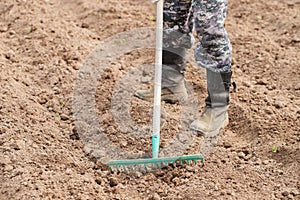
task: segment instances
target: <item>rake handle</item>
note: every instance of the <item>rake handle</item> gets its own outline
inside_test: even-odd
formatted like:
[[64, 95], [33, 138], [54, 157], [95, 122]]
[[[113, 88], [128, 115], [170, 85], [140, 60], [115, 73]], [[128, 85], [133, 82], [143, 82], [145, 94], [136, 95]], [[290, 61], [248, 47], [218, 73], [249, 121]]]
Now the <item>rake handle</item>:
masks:
[[162, 69], [162, 58], [163, 36], [163, 7], [164, 1], [162, 0], [157, 0], [159, 1], [155, 1], [156, 5], [156, 42], [155, 63], [155, 69], [154, 90], [154, 97], [153, 118], [153, 124], [152, 145], [152, 157], [154, 158], [158, 158], [159, 151], [160, 137], [160, 127], [161, 105], [161, 91]]

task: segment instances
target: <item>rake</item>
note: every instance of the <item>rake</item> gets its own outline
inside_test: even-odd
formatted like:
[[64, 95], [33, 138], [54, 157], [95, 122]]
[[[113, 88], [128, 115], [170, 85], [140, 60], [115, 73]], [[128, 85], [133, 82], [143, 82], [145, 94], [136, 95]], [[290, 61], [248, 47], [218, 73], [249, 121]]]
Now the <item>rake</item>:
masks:
[[164, 166], [171, 164], [175, 165], [178, 161], [181, 166], [184, 163], [190, 164], [193, 163], [196, 165], [199, 160], [204, 164], [204, 157], [200, 154], [170, 157], [159, 158], [160, 130], [161, 101], [161, 90], [162, 68], [162, 57], [163, 35], [163, 8], [164, 0], [152, 0], [153, 3], [156, 3], [156, 42], [155, 65], [154, 93], [153, 119], [152, 149], [152, 158], [139, 159], [117, 160], [110, 161], [108, 164], [112, 172], [115, 169], [119, 171], [123, 170], [125, 171], [130, 170], [134, 170], [138, 169], [139, 171], [144, 170], [160, 168]]

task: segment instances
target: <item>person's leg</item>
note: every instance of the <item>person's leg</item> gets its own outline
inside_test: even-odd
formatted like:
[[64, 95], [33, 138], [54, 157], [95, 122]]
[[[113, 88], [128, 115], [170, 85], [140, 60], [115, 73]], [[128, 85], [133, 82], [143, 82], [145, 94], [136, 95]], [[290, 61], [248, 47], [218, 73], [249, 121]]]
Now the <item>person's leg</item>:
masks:
[[[185, 53], [186, 49], [191, 47], [191, 36], [189, 32], [185, 34], [186, 25], [191, 5], [191, 0], [165, 0], [164, 5], [164, 29], [163, 40], [162, 81], [162, 87], [161, 100], [171, 103], [182, 102], [187, 99], [187, 93], [184, 82], [184, 73], [186, 65], [185, 57]], [[141, 99], [150, 101], [153, 97], [153, 89], [148, 90], [138, 90], [135, 94], [135, 96]]]
[[213, 72], [207, 69], [207, 83], [208, 95], [205, 101], [205, 106], [199, 119], [193, 121], [190, 127], [192, 130], [197, 131], [199, 135], [208, 135], [212, 134], [214, 135], [219, 133], [221, 129], [225, 128], [228, 123], [228, 116], [227, 112], [229, 105], [229, 92], [231, 83], [231, 79], [232, 73], [230, 72], [226, 73], [222, 72]]
[[186, 48], [172, 48], [168, 47], [170, 48], [164, 48], [163, 51], [163, 55], [162, 78], [162, 100], [163, 100], [170, 103], [182, 102], [186, 100], [188, 95], [186, 90], [184, 78], [184, 74], [186, 66], [185, 56], [186, 52]]
[[231, 75], [232, 77], [231, 66], [232, 54], [231, 45], [226, 31], [224, 25], [226, 14], [228, 0], [195, 0], [193, 6], [194, 12], [195, 28], [199, 41], [195, 50], [195, 58], [197, 63], [201, 66], [206, 68], [207, 76], [207, 83], [208, 95], [205, 101], [206, 105], [199, 120], [195, 120], [191, 125], [190, 128], [196, 131], [200, 134], [209, 134], [213, 132], [218, 132], [228, 124], [228, 116], [227, 112], [229, 103], [229, 91], [231, 83]]

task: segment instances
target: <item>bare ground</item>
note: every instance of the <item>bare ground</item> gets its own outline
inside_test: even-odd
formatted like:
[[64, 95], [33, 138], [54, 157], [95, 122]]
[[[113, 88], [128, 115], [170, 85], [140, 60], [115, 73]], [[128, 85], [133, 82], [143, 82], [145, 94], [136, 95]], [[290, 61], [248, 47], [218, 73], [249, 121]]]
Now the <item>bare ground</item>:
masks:
[[[221, 135], [216, 147], [206, 159], [205, 166], [184, 166], [176, 168], [170, 168], [149, 173], [109, 173], [102, 163], [84, 151], [84, 144], [74, 126], [72, 104], [74, 80], [78, 77], [79, 68], [89, 54], [100, 42], [117, 33], [141, 27], [154, 27], [155, 6], [149, 1], [109, 0], [67, 0], [58, 1], [52, 0], [1, 0], [0, 5], [0, 83], [0, 147], [1, 151], [0, 162], [1, 178], [0, 199], [300, 199], [300, 168], [300, 119], [300, 60], [299, 50], [300, 34], [300, 2], [296, 0], [281, 1], [245, 0], [230, 0], [226, 27], [232, 41], [234, 56], [234, 80], [238, 85], [238, 93], [232, 93], [230, 112], [230, 124]], [[109, 113], [105, 112], [110, 106], [111, 92], [118, 79], [136, 64], [146, 63], [155, 57], [152, 51], [133, 52], [121, 58], [116, 65], [121, 67], [119, 71], [108, 71], [99, 81], [96, 94], [99, 122], [115, 143], [120, 143], [125, 149], [150, 151], [150, 141], [146, 140], [141, 141], [131, 138], [130, 143], [126, 143], [126, 135], [119, 133]], [[178, 114], [179, 106], [163, 105], [167, 115], [162, 133], [166, 136], [162, 146], [172, 137], [179, 121]], [[132, 99], [132, 112], [137, 123], [144, 124], [150, 121], [149, 111], [151, 104]], [[205, 80], [195, 76], [195, 68], [189, 65], [186, 78], [202, 102], [205, 94]], [[192, 152], [198, 151], [196, 146], [187, 151]], [[272, 147], [277, 147], [276, 152], [272, 152]]]

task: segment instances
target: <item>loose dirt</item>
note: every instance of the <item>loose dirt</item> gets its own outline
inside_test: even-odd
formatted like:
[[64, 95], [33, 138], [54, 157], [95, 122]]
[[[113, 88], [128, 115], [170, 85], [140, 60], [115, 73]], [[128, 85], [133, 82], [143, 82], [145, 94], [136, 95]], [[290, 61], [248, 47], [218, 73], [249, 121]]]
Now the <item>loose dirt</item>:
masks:
[[[96, 158], [87, 150], [80, 131], [75, 127], [72, 107], [75, 81], [79, 75], [80, 68], [90, 54], [101, 42], [118, 33], [138, 28], [155, 27], [155, 6], [149, 1], [111, 0], [107, 1], [99, 0], [1, 0], [0, 5], [0, 116], [0, 177], [1, 181], [0, 199], [300, 199], [300, 82], [300, 47], [300, 2], [296, 0], [281, 1], [245, 0], [229, 0], [226, 25], [233, 47], [233, 78], [238, 86], [237, 93], [231, 93], [230, 123], [220, 136], [216, 145], [206, 158], [205, 165], [172, 167], [147, 173], [110, 173], [105, 165]], [[114, 96], [114, 91], [120, 80], [136, 66], [154, 62], [154, 49], [146, 49], [127, 53], [112, 64], [112, 70], [107, 70], [98, 80], [96, 92], [96, 107], [99, 125], [113, 142], [121, 148], [139, 153], [150, 153], [150, 138], [137, 139], [133, 136], [128, 137], [117, 125], [110, 110]], [[181, 105], [163, 104], [162, 134], [163, 138], [161, 147], [165, 147], [181, 127]], [[205, 94], [205, 80], [197, 71], [192, 59], [188, 65], [186, 80], [199, 102], [197, 113], [201, 111]], [[132, 120], [139, 125], [148, 125], [151, 121], [151, 103], [141, 101], [133, 97], [129, 100]], [[204, 138], [196, 138], [194, 143], [186, 149], [188, 153], [197, 153]], [[144, 74], [140, 88], [149, 88], [151, 84], [151, 74]]]

